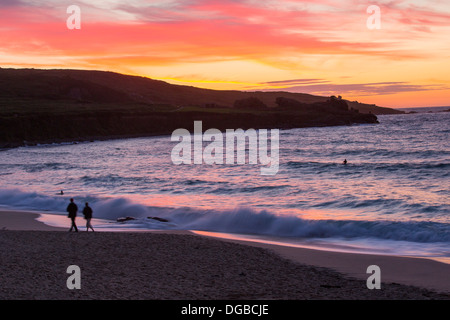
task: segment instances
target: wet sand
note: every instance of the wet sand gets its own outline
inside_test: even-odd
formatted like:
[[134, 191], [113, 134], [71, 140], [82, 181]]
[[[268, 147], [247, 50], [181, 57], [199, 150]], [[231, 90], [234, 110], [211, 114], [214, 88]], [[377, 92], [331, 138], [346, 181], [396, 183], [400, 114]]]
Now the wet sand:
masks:
[[[0, 299], [85, 299], [206, 300], [250, 299], [254, 300], [353, 299], [382, 299], [387, 300], [422, 299], [450, 299], [449, 273], [450, 265], [426, 259], [352, 254], [215, 239], [183, 232], [70, 232], [66, 229], [51, 227], [35, 220], [38, 214], [27, 212], [11, 212], [3, 210], [0, 214]], [[366, 285], [366, 267], [375, 263], [381, 267], [381, 290], [369, 290]], [[66, 269], [71, 265], [78, 265], [81, 271], [81, 290], [69, 290], [65, 284], [69, 276]]]

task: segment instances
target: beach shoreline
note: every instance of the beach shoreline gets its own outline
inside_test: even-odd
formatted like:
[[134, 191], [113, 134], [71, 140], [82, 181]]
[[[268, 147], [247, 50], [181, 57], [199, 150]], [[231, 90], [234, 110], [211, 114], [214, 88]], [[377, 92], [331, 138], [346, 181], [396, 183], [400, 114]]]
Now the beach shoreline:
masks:
[[[0, 237], [9, 242], [9, 247], [3, 246], [2, 258], [3, 264], [11, 263], [10, 267], [2, 270], [3, 287], [12, 290], [8, 294], [5, 288], [0, 295], [0, 299], [20, 299], [27, 296], [26, 292], [37, 299], [55, 299], [54, 292], [37, 289], [40, 294], [31, 294], [32, 288], [23, 289], [8, 282], [17, 277], [32, 263], [34, 268], [51, 269], [46, 259], [55, 259], [61, 263], [67, 255], [71, 256], [71, 265], [79, 263], [89, 269], [92, 274], [104, 269], [104, 265], [123, 260], [124, 265], [142, 262], [140, 276], [150, 277], [152, 284], [158, 283], [160, 289], [142, 297], [131, 294], [132, 290], [111, 296], [108, 290], [92, 289], [90, 299], [261, 299], [450, 299], [449, 265], [429, 259], [335, 252], [228, 239], [214, 238], [183, 231], [119, 232], [88, 232], [70, 233], [65, 228], [52, 227], [36, 220], [39, 216], [38, 212], [16, 211], [0, 209]], [[369, 276], [366, 272], [369, 265], [378, 265], [381, 270], [382, 290], [369, 290], [365, 283]], [[81, 299], [83, 297], [63, 289], [60, 293], [63, 299]], [[251, 282], [244, 288], [241, 284], [226, 280], [235, 277]], [[126, 273], [118, 271], [122, 278], [136, 277], [134, 267]], [[29, 258], [30, 251], [34, 254], [42, 252], [42, 260]], [[293, 291], [289, 283], [309, 289]], [[158, 259], [148, 271], [147, 262]], [[278, 281], [270, 284], [272, 278], [282, 277]], [[305, 276], [303, 272], [311, 272], [314, 276]], [[164, 272], [155, 278], [153, 272]], [[112, 285], [119, 286], [119, 282], [111, 281]], [[197, 283], [195, 290], [191, 291], [193, 283]], [[168, 261], [172, 261], [172, 268], [168, 266]], [[161, 249], [154, 252], [155, 245]], [[257, 296], [250, 292], [259, 291]], [[67, 277], [64, 272], [58, 276]], [[152, 258], [145, 260], [146, 255]]]

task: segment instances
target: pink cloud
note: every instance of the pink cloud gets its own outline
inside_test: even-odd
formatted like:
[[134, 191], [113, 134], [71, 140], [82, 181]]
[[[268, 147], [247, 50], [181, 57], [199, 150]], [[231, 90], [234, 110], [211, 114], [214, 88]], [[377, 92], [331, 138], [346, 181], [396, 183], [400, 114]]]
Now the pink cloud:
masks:
[[[364, 4], [356, 0], [337, 2], [327, 0], [315, 1], [279, 1], [275, 2], [233, 1], [229, 0], [167, 1], [157, 6], [147, 2], [117, 5], [113, 8], [136, 18], [129, 21], [113, 20], [110, 13], [96, 17], [90, 14], [88, 20], [82, 20], [82, 30], [68, 31], [65, 23], [68, 16], [61, 8], [26, 6], [25, 1], [9, 0], [0, 9], [2, 17], [0, 39], [3, 51], [13, 53], [71, 57], [81, 59], [90, 64], [126, 63], [137, 64], [166, 64], [189, 61], [206, 61], [240, 59], [253, 59], [272, 62], [283, 56], [318, 54], [336, 54], [369, 55], [397, 59], [428, 57], [428, 53], [407, 51], [401, 44], [411, 38], [410, 32], [432, 32], [434, 26], [448, 26], [450, 15], [415, 6], [405, 6], [403, 1], [393, 1], [383, 4], [382, 11], [388, 21], [395, 21], [397, 26], [409, 26], [407, 38], [404, 29], [385, 30], [386, 41], [354, 40], [355, 22], [359, 27], [358, 31], [364, 30], [366, 15]], [[93, 3], [86, 9], [93, 10]]]
[[[449, 90], [450, 87], [446, 85], [435, 85], [413, 84], [406, 82], [387, 82], [365, 83], [341, 84], [331, 83], [330, 81], [318, 79], [304, 79], [300, 81], [296, 80], [291, 80], [277, 81], [276, 83], [281, 85], [284, 84], [283, 88], [269, 89], [263, 89], [264, 87], [274, 82], [269, 82], [261, 83], [261, 86], [257, 88], [252, 88], [253, 90], [264, 91], [277, 91], [282, 90], [284, 91], [306, 93], [327, 96], [342, 94], [343, 95], [356, 95], [360, 96], [383, 95], [387, 95], [396, 94], [404, 92], [414, 92], [440, 90]], [[309, 84], [307, 80], [311, 80]]]
[[[42, 9], [34, 9], [17, 11], [3, 9], [6, 19], [3, 20], [3, 26], [9, 30], [0, 34], [0, 39], [4, 48], [13, 52], [46, 54], [51, 55], [84, 56], [88, 59], [98, 56], [123, 56], [125, 61], [128, 56], [140, 56], [159, 57], [166, 55], [173, 58], [175, 63], [181, 59], [223, 59], [246, 58], [263, 59], [264, 57], [275, 56], [289, 52], [306, 53], [363, 53], [365, 49], [376, 50], [377, 44], [356, 44], [343, 41], [323, 41], [313, 35], [299, 34], [289, 34], [283, 31], [283, 25], [272, 26], [252, 23], [237, 15], [248, 15], [242, 6], [223, 7], [223, 5], [203, 5], [200, 11], [220, 9], [223, 13], [227, 8], [227, 14], [233, 14], [236, 22], [231, 24], [229, 19], [215, 20], [195, 20], [168, 22], [143, 22], [139, 23], [115, 22], [83, 22], [81, 30], [67, 30], [65, 16], [56, 16]], [[44, 22], [38, 17], [47, 17]], [[258, 12], [270, 14], [264, 10]]]

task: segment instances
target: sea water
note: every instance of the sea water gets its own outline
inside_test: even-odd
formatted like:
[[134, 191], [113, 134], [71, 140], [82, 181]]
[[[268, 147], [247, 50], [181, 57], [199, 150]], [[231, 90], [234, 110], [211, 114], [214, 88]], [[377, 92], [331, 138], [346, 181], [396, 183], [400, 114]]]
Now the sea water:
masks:
[[[170, 153], [176, 144], [168, 136], [22, 147], [0, 152], [0, 205], [8, 208], [45, 211], [40, 220], [51, 225], [70, 227], [65, 211], [69, 199], [73, 197], [81, 210], [85, 202], [89, 202], [94, 211], [94, 229], [99, 230], [118, 231], [166, 229], [192, 230], [222, 237], [237, 237], [251, 240], [314, 247], [329, 250], [450, 258], [450, 145], [450, 112], [378, 116], [380, 124], [279, 130], [279, 170], [275, 176], [260, 175], [260, 166], [253, 164], [212, 165], [202, 164], [173, 164]], [[123, 217], [135, 218], [125, 222], [116, 222]], [[158, 217], [168, 221], [155, 220], [148, 217]], [[78, 222], [84, 224], [80, 216]]]

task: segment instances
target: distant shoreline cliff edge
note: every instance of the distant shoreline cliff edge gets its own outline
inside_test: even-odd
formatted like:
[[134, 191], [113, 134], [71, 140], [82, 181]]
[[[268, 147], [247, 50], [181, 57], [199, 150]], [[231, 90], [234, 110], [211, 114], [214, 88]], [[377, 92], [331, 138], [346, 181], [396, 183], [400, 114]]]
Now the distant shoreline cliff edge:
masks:
[[299, 93], [281, 92], [252, 92], [203, 89], [189, 86], [173, 85], [162, 81], [110, 72], [82, 70], [0, 69], [0, 148], [9, 148], [27, 145], [163, 135], [170, 135], [177, 127], [192, 130], [194, 121], [202, 120], [204, 128], [230, 129], [267, 128], [289, 129], [291, 128], [361, 124], [378, 122], [376, 115], [385, 114], [399, 114], [403, 111], [345, 100], [340, 97], [324, 97]]

